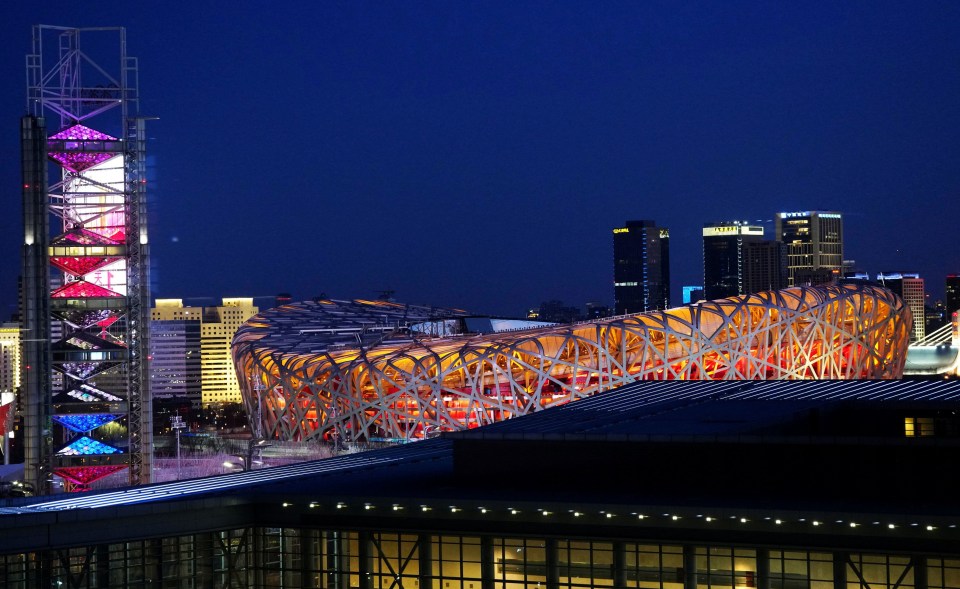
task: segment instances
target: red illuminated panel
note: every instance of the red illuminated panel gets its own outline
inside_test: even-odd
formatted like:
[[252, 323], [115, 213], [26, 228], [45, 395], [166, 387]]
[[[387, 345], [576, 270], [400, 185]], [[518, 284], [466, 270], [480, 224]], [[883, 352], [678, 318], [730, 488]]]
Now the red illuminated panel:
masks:
[[126, 468], [124, 465], [106, 465], [104, 466], [74, 467], [61, 467], [54, 470], [54, 474], [63, 478], [78, 486], [85, 486], [89, 484]]
[[58, 268], [74, 276], [81, 276], [103, 267], [111, 263], [123, 259], [119, 257], [51, 257], [49, 262]]
[[113, 297], [121, 297], [122, 295], [113, 291], [85, 281], [79, 280], [60, 287], [51, 293], [51, 298], [90, 298]]

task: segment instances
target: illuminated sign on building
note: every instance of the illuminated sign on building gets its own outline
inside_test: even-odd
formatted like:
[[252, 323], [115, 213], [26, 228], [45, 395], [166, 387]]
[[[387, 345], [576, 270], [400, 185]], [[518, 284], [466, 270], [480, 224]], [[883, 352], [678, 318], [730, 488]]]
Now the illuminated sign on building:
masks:
[[621, 227], [623, 228], [617, 228], [613, 229], [613, 233], [615, 234], [628, 233], [630, 232], [629, 228], [625, 227]]
[[762, 236], [764, 233], [763, 227], [759, 227], [742, 225], [720, 225], [722, 226], [704, 227], [702, 231], [703, 237], [723, 236], [732, 235], [757, 235]]

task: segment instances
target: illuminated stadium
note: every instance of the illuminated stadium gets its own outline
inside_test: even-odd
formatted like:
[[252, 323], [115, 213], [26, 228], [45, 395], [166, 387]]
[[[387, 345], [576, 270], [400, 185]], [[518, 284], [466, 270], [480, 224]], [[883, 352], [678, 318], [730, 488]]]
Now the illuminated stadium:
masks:
[[241, 327], [232, 341], [234, 360], [248, 413], [262, 424], [262, 437], [286, 440], [399, 441], [429, 438], [440, 432], [472, 428], [573, 401], [638, 380], [721, 380], [890, 379], [902, 376], [911, 322], [909, 309], [890, 291], [865, 284], [793, 288], [707, 302], [667, 310], [571, 324], [499, 331], [492, 325], [487, 333], [469, 333], [465, 312], [376, 301], [316, 301], [283, 306], [258, 314]]

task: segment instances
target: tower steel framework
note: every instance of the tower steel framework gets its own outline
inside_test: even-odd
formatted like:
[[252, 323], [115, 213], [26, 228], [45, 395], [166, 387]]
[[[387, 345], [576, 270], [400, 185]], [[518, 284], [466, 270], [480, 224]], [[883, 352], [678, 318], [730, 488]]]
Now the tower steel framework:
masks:
[[75, 28], [40, 25], [33, 27], [33, 48], [26, 58], [28, 113], [21, 122], [24, 227], [22, 308], [25, 373], [23, 387], [25, 478], [40, 492], [50, 492], [57, 476], [68, 490], [84, 490], [94, 481], [128, 467], [131, 485], [151, 482], [151, 417], [147, 361], [149, 291], [144, 118], [139, 117], [138, 66], [136, 58], [127, 56], [125, 30], [119, 27]]

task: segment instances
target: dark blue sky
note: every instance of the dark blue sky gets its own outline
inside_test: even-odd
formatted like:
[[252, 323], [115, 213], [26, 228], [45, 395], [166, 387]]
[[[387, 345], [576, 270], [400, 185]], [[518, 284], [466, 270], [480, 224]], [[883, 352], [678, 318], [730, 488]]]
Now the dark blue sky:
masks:
[[771, 219], [776, 210], [835, 209], [845, 212], [845, 254], [867, 271], [906, 270], [922, 272], [934, 297], [942, 296], [944, 274], [960, 271], [957, 229], [960, 211], [960, 6], [954, 2], [483, 2], [193, 2], [43, 2], [42, 8], [6, 2], [0, 10], [0, 238], [0, 300], [4, 317], [14, 310], [20, 239], [18, 118], [25, 112], [24, 64], [33, 24], [127, 27], [129, 53], [140, 60], [141, 113], [161, 117], [150, 125], [152, 173], [151, 239], [156, 296], [189, 298], [272, 295], [285, 290], [302, 300], [323, 292], [335, 298], [371, 297], [389, 287], [400, 301], [457, 306], [480, 312], [515, 314], [552, 297], [577, 305], [592, 299], [612, 304], [612, 229], [627, 219], [652, 218], [671, 229], [673, 292], [702, 280], [700, 228], [706, 220]]

